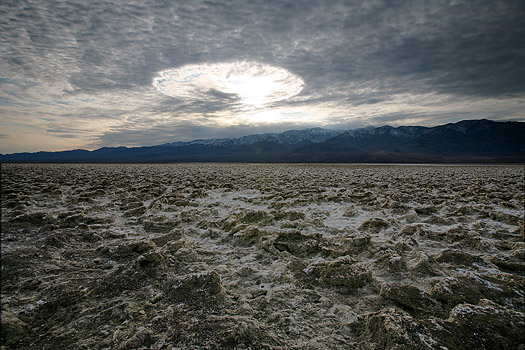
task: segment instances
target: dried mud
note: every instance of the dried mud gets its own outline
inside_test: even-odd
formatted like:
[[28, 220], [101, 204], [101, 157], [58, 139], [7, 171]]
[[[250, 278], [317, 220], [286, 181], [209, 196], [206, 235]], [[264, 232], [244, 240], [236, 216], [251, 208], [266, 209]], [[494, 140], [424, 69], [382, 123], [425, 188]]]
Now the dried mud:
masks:
[[2, 349], [479, 349], [525, 349], [524, 314], [525, 254], [523, 204], [524, 171], [522, 166], [415, 166], [182, 164], [166, 165], [104, 165], [2, 164]]

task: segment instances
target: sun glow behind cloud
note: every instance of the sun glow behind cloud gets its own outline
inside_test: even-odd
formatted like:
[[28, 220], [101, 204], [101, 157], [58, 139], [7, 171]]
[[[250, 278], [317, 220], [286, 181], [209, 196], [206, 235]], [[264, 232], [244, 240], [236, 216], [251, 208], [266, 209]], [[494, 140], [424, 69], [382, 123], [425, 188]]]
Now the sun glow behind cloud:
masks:
[[282, 68], [272, 66], [255, 62], [233, 62], [225, 63], [188, 65], [173, 69], [162, 70], [153, 80], [153, 86], [166, 95], [185, 100], [194, 100], [202, 98], [211, 92], [216, 91], [233, 98], [238, 98], [245, 110], [264, 107], [271, 103], [291, 98], [301, 92], [304, 82], [300, 77]]

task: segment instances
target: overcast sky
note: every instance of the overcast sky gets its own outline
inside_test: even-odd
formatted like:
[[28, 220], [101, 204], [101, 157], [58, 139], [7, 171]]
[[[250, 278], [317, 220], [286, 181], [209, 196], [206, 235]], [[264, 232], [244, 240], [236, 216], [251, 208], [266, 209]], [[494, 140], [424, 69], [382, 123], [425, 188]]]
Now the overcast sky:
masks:
[[195, 1], [103, 1], [43, 1], [2, 0], [0, 6], [0, 153], [119, 146], [151, 145], [202, 138], [229, 137], [312, 127], [339, 129], [386, 125], [413, 125], [432, 126], [466, 119], [525, 120], [525, 0], [429, 1], [313, 1], [223, 0]]

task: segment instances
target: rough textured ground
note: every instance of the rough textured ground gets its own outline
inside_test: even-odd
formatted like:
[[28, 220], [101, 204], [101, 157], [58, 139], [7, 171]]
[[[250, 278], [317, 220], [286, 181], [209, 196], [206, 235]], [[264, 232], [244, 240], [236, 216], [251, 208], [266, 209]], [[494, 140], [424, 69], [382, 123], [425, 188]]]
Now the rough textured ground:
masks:
[[524, 234], [524, 170], [522, 166], [414, 166], [177, 164], [173, 165], [27, 165], [2, 164], [2, 334], [2, 349], [442, 349], [525, 349], [524, 318], [525, 249]]

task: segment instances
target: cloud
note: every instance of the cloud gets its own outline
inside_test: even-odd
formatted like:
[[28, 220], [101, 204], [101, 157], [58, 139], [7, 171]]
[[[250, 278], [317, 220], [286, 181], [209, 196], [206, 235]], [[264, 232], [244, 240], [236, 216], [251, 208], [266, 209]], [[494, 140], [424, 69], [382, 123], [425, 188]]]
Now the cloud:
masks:
[[[525, 94], [525, 5], [519, 0], [490, 1], [444, 0], [433, 1], [413, 0], [394, 2], [384, 0], [355, 2], [336, 0], [317, 2], [302, 0], [271, 2], [261, 0], [157, 1], [145, 2], [141, 0], [87, 2], [79, 0], [34, 2], [22, 1], [0, 3], [0, 39], [4, 44], [0, 50], [0, 120], [13, 115], [22, 116], [21, 122], [40, 126], [39, 132], [57, 138], [61, 135], [98, 138], [93, 142], [102, 145], [119, 141], [148, 144], [173, 138], [219, 134], [226, 135], [268, 128], [277, 130], [293, 125], [298, 128], [312, 124], [314, 113], [318, 113], [318, 125], [367, 125], [385, 122], [400, 123], [419, 120], [421, 124], [442, 123], [464, 118], [510, 118], [525, 120], [522, 101]], [[301, 92], [289, 98], [258, 106], [259, 112], [274, 115], [276, 110], [301, 112], [305, 119], [275, 121], [270, 125], [253, 122], [243, 110], [243, 91], [214, 88], [195, 99], [176, 98], [160, 94], [151, 84], [161, 71], [178, 69], [190, 65], [215, 65], [229, 62], [255, 62], [287, 71], [304, 82]], [[72, 133], [57, 133], [56, 123], [69, 127]], [[6, 135], [14, 127], [12, 122], [3, 122], [2, 127]], [[74, 133], [75, 128], [91, 131]]]
[[237, 100], [241, 105], [259, 107], [295, 96], [302, 90], [304, 83], [301, 78], [283, 69], [255, 62], [235, 61], [225, 63], [188, 65], [174, 69], [162, 70], [153, 80], [153, 86], [159, 91], [169, 96], [184, 100], [206, 99], [210, 93], [215, 97], [231, 100]]
[[462, 81], [474, 93], [487, 93], [483, 77], [488, 76], [496, 80], [490, 91], [495, 94], [523, 88], [519, 83], [523, 73], [523, 58], [519, 51], [523, 25], [523, 6], [518, 2], [466, 2], [451, 6], [446, 2], [407, 1], [394, 7], [390, 2], [378, 2], [374, 5], [343, 3], [336, 1], [313, 4], [309, 2], [285, 2], [281, 6], [264, 2], [157, 2], [151, 6], [113, 2], [99, 2], [88, 5], [82, 2], [55, 4], [48, 2], [30, 6], [10, 6], [7, 12], [11, 25], [7, 25], [4, 32], [13, 49], [7, 56], [20, 64], [10, 64], [11, 68], [23, 68], [28, 76], [38, 76], [53, 71], [56, 78], [66, 78], [75, 91], [99, 91], [103, 89], [122, 89], [148, 85], [158, 71], [181, 66], [185, 64], [250, 59], [282, 67], [302, 77], [317, 90], [349, 82], [405, 77], [409, 74], [421, 84], [431, 75], [433, 86]]

